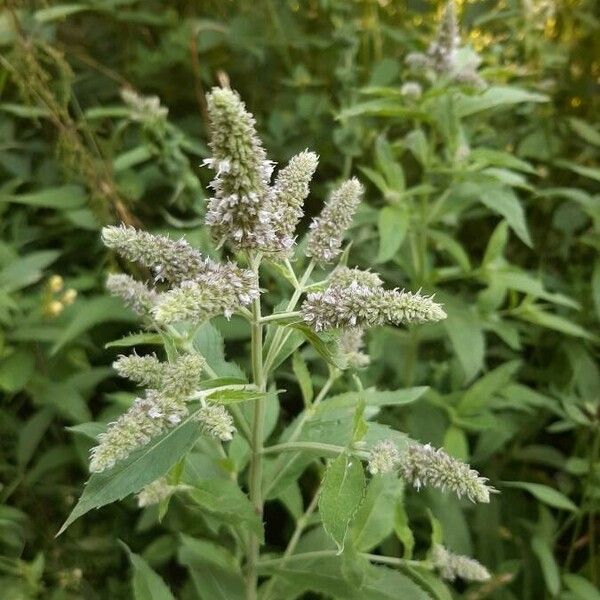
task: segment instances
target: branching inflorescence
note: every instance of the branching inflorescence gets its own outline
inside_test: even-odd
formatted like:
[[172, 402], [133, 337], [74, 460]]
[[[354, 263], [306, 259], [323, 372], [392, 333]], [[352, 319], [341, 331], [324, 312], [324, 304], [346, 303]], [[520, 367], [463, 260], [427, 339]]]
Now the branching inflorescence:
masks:
[[[264, 448], [264, 404], [273, 368], [287, 357], [286, 344], [299, 317], [303, 320], [302, 329], [310, 343], [326, 343], [322, 331], [339, 330], [335, 351], [351, 369], [365, 368], [371, 360], [363, 350], [363, 335], [367, 328], [439, 321], [447, 317], [441, 305], [424, 293], [386, 289], [379, 274], [338, 264], [322, 282], [311, 285], [308, 280], [314, 267], [331, 264], [342, 254], [343, 242], [365, 189], [355, 177], [336, 186], [306, 235], [305, 254], [311, 261], [302, 276], [297, 276], [290, 260], [302, 209], [319, 158], [308, 150], [295, 155], [271, 182], [273, 167], [256, 132], [254, 119], [235, 91], [215, 88], [208, 96], [212, 157], [205, 161], [215, 172], [206, 220], [216, 242], [235, 251], [238, 262], [216, 261], [204, 256], [187, 241], [141, 231], [124, 225], [104, 228], [101, 239], [125, 259], [137, 263], [151, 272], [151, 283], [140, 282], [127, 275], [110, 275], [106, 287], [144, 318], [146, 326], [166, 340], [168, 362], [153, 354], [121, 356], [114, 363], [115, 370], [122, 376], [147, 389], [117, 421], [110, 423], [91, 453], [90, 471], [97, 472], [108, 470], [164, 432], [185, 422], [194, 423], [220, 447], [243, 433], [245, 440], [235, 452], [249, 445], [247, 483], [254, 513], [262, 515], [264, 477], [261, 468], [263, 452], [292, 448], [305, 423], [316, 414], [309, 405], [297, 428], [282, 444]], [[475, 470], [437, 449], [412, 442], [400, 450], [391, 439], [380, 441], [367, 450], [366, 443], [353, 438], [343, 447], [320, 443], [314, 448], [355, 455], [358, 461], [366, 459], [368, 472], [373, 476], [396, 473], [417, 489], [425, 485], [447, 490], [473, 501], [488, 502], [492, 489]], [[220, 378], [197, 350], [194, 337], [202, 324], [216, 316], [230, 317], [237, 312], [251, 324], [252, 384]], [[295, 288], [284, 312], [263, 316], [259, 275], [263, 255], [287, 268]], [[456, 576], [482, 581], [485, 568], [439, 548], [434, 551], [434, 564], [448, 580]], [[185, 488], [169, 477], [147, 485], [137, 498], [141, 507], [154, 504]], [[246, 591], [248, 600], [255, 600], [260, 540], [252, 531], [247, 548]], [[429, 59], [449, 62], [458, 37], [450, 21], [444, 24]], [[342, 367], [331, 360], [331, 378], [314, 400], [315, 405], [323, 400]], [[251, 424], [244, 413], [222, 403], [253, 401]], [[353, 436], [364, 430], [358, 405]], [[265, 322], [275, 329], [263, 348]], [[295, 311], [302, 295], [306, 294], [299, 311]], [[318, 345], [321, 356], [330, 356]], [[304, 401], [312, 403], [309, 391]], [[229, 473], [237, 482], [238, 473]]]

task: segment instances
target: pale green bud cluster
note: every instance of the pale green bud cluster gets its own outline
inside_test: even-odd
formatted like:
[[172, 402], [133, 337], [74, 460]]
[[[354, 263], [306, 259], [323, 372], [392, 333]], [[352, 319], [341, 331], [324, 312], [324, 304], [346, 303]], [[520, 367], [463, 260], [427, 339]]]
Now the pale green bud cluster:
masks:
[[255, 275], [249, 270], [241, 269], [235, 265], [229, 263], [212, 272], [193, 281], [184, 281], [180, 286], [162, 294], [152, 312], [157, 322], [167, 324], [184, 321], [198, 323], [218, 315], [223, 315], [229, 319], [238, 307], [250, 304], [260, 293]]
[[129, 88], [123, 88], [120, 93], [121, 97], [131, 110], [131, 118], [136, 121], [143, 122], [151, 122], [165, 120], [168, 114], [168, 108], [161, 106], [160, 100], [158, 96], [143, 96]]
[[163, 235], [155, 235], [125, 225], [104, 227], [102, 231], [102, 240], [107, 247], [115, 250], [127, 260], [138, 263], [152, 270], [157, 280], [165, 280], [171, 283], [176, 284], [189, 279], [193, 279], [199, 275], [214, 267], [215, 263], [205, 258], [184, 239], [175, 240]]
[[440, 573], [443, 579], [450, 581], [460, 578], [466, 581], [482, 582], [490, 579], [491, 575], [487, 569], [477, 561], [469, 557], [452, 553], [442, 546], [438, 544], [432, 549], [432, 561], [434, 566]]
[[371, 449], [367, 467], [369, 472], [373, 475], [389, 473], [396, 469], [400, 461], [401, 456], [399, 451], [395, 444], [390, 440], [383, 440], [374, 445]]
[[149, 316], [152, 308], [159, 298], [159, 294], [153, 289], [125, 274], [112, 274], [107, 277], [106, 287], [109, 293], [122, 299], [125, 305], [141, 316], [145, 317]]
[[137, 398], [127, 412], [120, 416], [116, 422], [111, 423], [106, 431], [98, 436], [98, 445], [91, 450], [90, 471], [95, 472], [100, 472], [112, 467], [119, 461], [127, 457], [135, 450], [145, 445], [168, 429], [180, 423], [187, 414], [187, 408], [184, 400], [167, 397], [156, 390], [147, 390], [144, 397]]
[[120, 356], [112, 365], [121, 376], [129, 379], [142, 386], [154, 388], [167, 396], [182, 397], [189, 396], [198, 385], [202, 377], [203, 370], [206, 366], [206, 362], [203, 357], [197, 354], [190, 353], [181, 355], [172, 362], [160, 362], [155, 355], [140, 356], [136, 355]]
[[329, 285], [343, 288], [348, 287], [354, 284], [372, 289], [382, 287], [383, 282], [377, 273], [344, 266], [339, 266], [331, 272], [328, 278]]
[[362, 351], [364, 344], [363, 338], [365, 332], [360, 328], [350, 328], [342, 330], [338, 343], [339, 352], [342, 357], [349, 366], [357, 369], [365, 367], [370, 364], [370, 356]]
[[137, 495], [137, 503], [140, 508], [151, 506], [159, 503], [164, 500], [168, 499], [172, 495], [178, 490], [178, 486], [170, 485], [167, 481], [166, 477], [161, 477], [143, 488]]
[[421, 97], [423, 92], [422, 87], [418, 82], [412, 81], [407, 81], [401, 86], [400, 93], [405, 97], [412, 100], [417, 100]]
[[326, 203], [319, 217], [315, 218], [311, 224], [307, 244], [306, 254], [321, 263], [330, 263], [339, 255], [345, 231], [351, 226], [353, 216], [360, 202], [364, 190], [357, 178], [352, 178], [333, 191]]
[[293, 243], [296, 228], [303, 215], [303, 204], [309, 193], [309, 185], [318, 164], [318, 157], [314, 152], [304, 151], [291, 158], [287, 166], [278, 172], [274, 185], [274, 196], [272, 209], [274, 214], [273, 222], [278, 232], [278, 236], [283, 247], [289, 248]]
[[196, 414], [195, 418], [201, 423], [202, 429], [212, 436], [222, 441], [231, 441], [236, 430], [233, 422], [233, 418], [223, 405], [217, 404], [208, 404], [200, 409]]
[[301, 308], [303, 319], [316, 331], [340, 328], [371, 327], [380, 326], [388, 323], [395, 325], [433, 321], [438, 321], [447, 317], [443, 308], [429, 297], [416, 293], [378, 288], [372, 288], [353, 282], [349, 287], [331, 286], [324, 291], [308, 294]]
[[400, 465], [400, 473], [404, 479], [418, 489], [423, 486], [429, 486], [437, 488], [443, 491], [449, 490], [454, 493], [460, 498], [466, 497], [473, 502], [489, 502], [490, 494], [497, 490], [487, 485], [487, 478], [480, 477], [478, 472], [466, 464], [450, 456], [442, 449], [435, 449], [430, 444], [424, 445], [411, 443], [402, 458]]

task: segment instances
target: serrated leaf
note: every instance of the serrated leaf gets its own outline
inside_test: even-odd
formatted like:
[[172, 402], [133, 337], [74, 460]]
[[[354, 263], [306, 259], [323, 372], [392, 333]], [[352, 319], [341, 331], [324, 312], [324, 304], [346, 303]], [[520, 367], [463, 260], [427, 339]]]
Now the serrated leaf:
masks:
[[156, 438], [124, 459], [108, 470], [93, 474], [87, 482], [82, 495], [67, 519], [58, 532], [57, 536], [64, 532], [69, 525], [94, 508], [98, 508], [124, 498], [164, 475], [191, 449], [199, 435], [199, 426], [190, 416], [184, 422]]
[[532, 247], [533, 245], [527, 226], [524, 211], [518, 198], [511, 189], [506, 187], [500, 188], [489, 187], [479, 195], [479, 201], [493, 211], [503, 216], [515, 233], [527, 246]]
[[344, 453], [330, 463], [323, 479], [319, 502], [319, 511], [325, 531], [330, 535], [335, 542], [340, 553], [343, 551], [348, 530], [363, 500], [365, 489], [365, 477], [361, 461], [357, 458]]
[[543, 503], [558, 509], [576, 512], [578, 508], [569, 498], [562, 493], [546, 485], [528, 482], [510, 481], [502, 482], [503, 486], [522, 489], [528, 492]]

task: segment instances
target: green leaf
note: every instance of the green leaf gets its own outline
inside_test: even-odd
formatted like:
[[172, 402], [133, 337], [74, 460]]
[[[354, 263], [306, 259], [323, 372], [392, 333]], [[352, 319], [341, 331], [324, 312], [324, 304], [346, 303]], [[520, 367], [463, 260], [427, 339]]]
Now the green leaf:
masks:
[[528, 102], [546, 102], [549, 100], [548, 96], [531, 92], [512, 86], [493, 86], [486, 89], [483, 93], [470, 96], [464, 95], [456, 99], [456, 109], [458, 114], [462, 117], [468, 116], [492, 108], [508, 106], [519, 103]]
[[145, 446], [137, 450], [110, 469], [99, 473], [92, 474], [85, 487], [82, 496], [57, 534], [58, 536], [77, 519], [91, 510], [122, 499], [129, 495], [136, 492], [165, 474], [192, 448], [199, 435], [199, 426], [190, 416], [184, 422], [151, 441]]
[[238, 563], [232, 555], [223, 547], [207, 540], [195, 539], [186, 535], [181, 535], [181, 544], [178, 551], [178, 561], [183, 565], [189, 568], [191, 577], [198, 596], [202, 600], [245, 600], [244, 583]]
[[87, 201], [87, 195], [84, 189], [80, 186], [72, 184], [54, 188], [47, 188], [41, 191], [24, 194], [8, 195], [0, 194], [0, 202], [8, 202], [43, 208], [50, 208], [60, 210], [70, 210], [83, 207]]
[[105, 348], [118, 347], [128, 347], [147, 344], [152, 345], [162, 345], [164, 340], [160, 334], [142, 332], [140, 333], [130, 334], [120, 339], [112, 341], [106, 344], [105, 343]]
[[549, 313], [536, 306], [530, 305], [517, 313], [520, 319], [572, 336], [593, 340], [597, 340], [596, 336], [577, 324], [565, 318], [558, 315]]
[[376, 547], [393, 532], [396, 514], [396, 507], [401, 491], [401, 484], [394, 474], [372, 476], [367, 489], [365, 498], [356, 515], [352, 528], [353, 546], [363, 552], [367, 552]]
[[263, 392], [254, 389], [240, 390], [232, 390], [224, 389], [222, 390], [218, 390], [206, 396], [207, 400], [221, 404], [229, 404], [252, 401], [265, 398], [271, 394]]
[[600, 600], [600, 592], [596, 586], [595, 586], [582, 576], [576, 574], [568, 573], [563, 575], [563, 580], [568, 589], [573, 592], [578, 600]]
[[566, 160], [556, 160], [555, 163], [556, 165], [569, 170], [583, 177], [591, 179], [596, 181], [600, 181], [600, 168], [584, 166], [574, 162]]
[[460, 428], [452, 424], [447, 430], [444, 437], [443, 446], [448, 454], [464, 462], [469, 461], [469, 451], [467, 438], [465, 432]]
[[376, 141], [375, 146], [375, 160], [379, 170], [383, 173], [388, 185], [393, 191], [402, 192], [405, 187], [405, 181], [403, 169], [400, 164], [396, 161], [389, 143], [383, 136], [379, 136]]
[[508, 239], [508, 221], [502, 220], [496, 227], [489, 240], [482, 262], [482, 268], [490, 265], [502, 258]]
[[598, 257], [595, 262], [593, 271], [591, 284], [592, 292], [592, 296], [596, 312], [597, 317], [600, 318], [600, 260]]
[[153, 155], [152, 147], [148, 145], [142, 145], [136, 147], [121, 154], [114, 158], [113, 163], [113, 168], [116, 173], [123, 171], [146, 161], [150, 159]]
[[189, 491], [190, 497], [204, 510], [209, 512], [214, 516], [218, 516], [225, 523], [243, 525], [256, 533], [262, 539], [264, 534], [262, 522], [254, 510], [248, 498], [240, 489], [236, 483], [228, 479], [205, 479], [197, 482], [193, 490]]
[[404, 498], [399, 498], [395, 505], [394, 522], [394, 530], [403, 547], [404, 551], [403, 556], [407, 559], [412, 559], [415, 542], [414, 536], [411, 528], [410, 527], [408, 515], [405, 508], [404, 502]]
[[328, 332], [318, 334], [309, 327], [303, 323], [293, 323], [288, 326], [299, 331], [323, 359], [330, 364], [341, 369], [345, 369], [347, 365], [346, 362], [340, 354], [337, 343], [337, 336]]
[[572, 117], [568, 119], [573, 131], [579, 135], [582, 139], [591, 144], [598, 146], [600, 146], [600, 132], [588, 123], [578, 118]]
[[85, 11], [92, 10], [92, 6], [84, 4], [63, 4], [54, 6], [38, 10], [34, 14], [35, 20], [41, 23], [44, 23], [60, 19], [64, 19], [70, 15]]
[[171, 592], [160, 576], [155, 572], [141, 556], [132, 552], [127, 545], [121, 542], [129, 557], [133, 570], [133, 587], [135, 600], [175, 600]]
[[43, 275], [43, 270], [59, 258], [60, 252], [52, 250], [33, 252], [25, 256], [14, 259], [6, 266], [0, 270], [0, 288], [5, 293], [16, 291], [39, 281]]
[[292, 361], [292, 366], [294, 374], [300, 387], [305, 406], [309, 406], [313, 399], [314, 393], [310, 373], [302, 356], [299, 352], [295, 352]]
[[34, 371], [35, 367], [35, 357], [33, 353], [25, 348], [21, 348], [0, 362], [0, 389], [8, 393], [15, 393], [22, 390], [26, 386]]
[[538, 559], [542, 570], [547, 589], [554, 598], [560, 590], [560, 573], [559, 568], [548, 544], [541, 537], [536, 535], [532, 538], [531, 545], [532, 550]]
[[513, 481], [506, 481], [501, 484], [507, 487], [522, 489], [532, 494], [535, 498], [548, 505], [558, 509], [577, 512], [578, 508], [569, 498], [557, 490], [545, 485], [541, 484], [527, 482]]
[[53, 355], [60, 351], [65, 345], [77, 338], [90, 329], [103, 323], [116, 321], [131, 322], [137, 321], [136, 315], [131, 311], [124, 307], [120, 299], [114, 297], [104, 296], [100, 296], [87, 300], [80, 300], [72, 308], [71, 316], [69, 323], [55, 343], [51, 350], [51, 354]]
[[513, 191], [509, 188], [504, 187], [500, 188], [488, 187], [478, 197], [479, 201], [493, 211], [503, 216], [515, 233], [527, 246], [532, 247], [533, 245], [526, 223], [524, 211], [518, 198]]
[[343, 551], [348, 530], [362, 502], [365, 491], [365, 477], [361, 461], [357, 458], [344, 453], [330, 463], [323, 479], [321, 492], [319, 500], [319, 511], [324, 528], [336, 543], [340, 553]]
[[380, 210], [378, 218], [379, 244], [378, 256], [376, 260], [378, 263], [385, 262], [393, 258], [401, 246], [407, 232], [409, 223], [409, 216], [406, 207], [398, 205], [385, 206]]

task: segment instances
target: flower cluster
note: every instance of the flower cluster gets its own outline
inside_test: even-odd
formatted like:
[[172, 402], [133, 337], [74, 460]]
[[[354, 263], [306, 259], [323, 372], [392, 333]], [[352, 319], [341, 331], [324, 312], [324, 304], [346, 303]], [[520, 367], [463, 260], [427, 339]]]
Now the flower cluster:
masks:
[[400, 464], [400, 472], [403, 478], [418, 489], [423, 486], [431, 486], [443, 490], [450, 490], [460, 498], [464, 496], [473, 502], [489, 503], [490, 493], [495, 493], [495, 489], [487, 485], [487, 478], [480, 477], [478, 472], [465, 463], [451, 457], [443, 449], [435, 449], [430, 444], [424, 445], [411, 443], [402, 458]]
[[236, 430], [232, 417], [222, 404], [207, 404], [198, 411], [195, 418], [201, 423], [203, 430], [221, 441], [231, 441]]
[[383, 440], [374, 445], [371, 450], [368, 465], [368, 470], [372, 475], [383, 474], [394, 471], [400, 462], [401, 456], [395, 444], [390, 440]]
[[120, 93], [122, 99], [128, 106], [131, 110], [131, 118], [136, 121], [143, 122], [152, 122], [164, 120], [168, 114], [168, 108], [161, 106], [159, 96], [142, 96], [130, 88], [123, 88]]
[[360, 202], [363, 192], [363, 187], [356, 178], [352, 178], [334, 190], [328, 199], [319, 217], [315, 218], [311, 224], [307, 243], [306, 254], [321, 263], [330, 263], [339, 255], [344, 234], [351, 224], [354, 213]]
[[374, 327], [388, 323], [396, 325], [415, 322], [438, 321], [446, 317], [443, 308], [429, 297], [420, 294], [396, 290], [385, 290], [379, 287], [374, 288], [354, 282], [346, 287], [334, 285], [321, 292], [309, 293], [301, 308], [303, 319], [316, 331], [339, 328]]
[[231, 262], [200, 276], [195, 280], [185, 281], [179, 286], [161, 295], [152, 312], [157, 322], [167, 324], [184, 321], [200, 322], [223, 313], [229, 319], [237, 307], [250, 304], [253, 300], [259, 296], [259, 290], [255, 275], [249, 270], [241, 269]]
[[201, 379], [206, 363], [203, 357], [198, 354], [182, 354], [174, 362], [161, 362], [153, 355], [139, 356], [135, 354], [127, 356], [120, 356], [112, 365], [121, 376], [129, 379], [143, 386], [154, 388], [168, 396], [179, 397], [188, 397], [198, 385]]
[[126, 306], [130, 308], [139, 315], [145, 317], [149, 316], [152, 308], [158, 300], [159, 294], [153, 289], [125, 274], [111, 274], [107, 279], [106, 286], [107, 290], [113, 295], [121, 298]]
[[187, 408], [184, 400], [166, 396], [156, 390], [147, 390], [144, 397], [137, 398], [127, 412], [122, 415], [116, 422], [111, 423], [106, 431], [98, 436], [98, 444], [91, 450], [90, 471], [95, 472], [100, 472], [112, 467], [116, 462], [125, 458], [138, 448], [147, 444], [153, 439], [168, 429], [180, 423], [187, 413]]
[[178, 490], [178, 486], [170, 485], [165, 477], [161, 477], [143, 488], [137, 495], [138, 507], [142, 508], [160, 503], [162, 501], [167, 499]]
[[338, 342], [338, 346], [340, 354], [348, 366], [355, 368], [362, 368], [370, 364], [370, 356], [362, 351], [364, 344], [363, 338], [365, 332], [360, 328], [349, 328], [343, 330], [340, 335]]
[[280, 244], [284, 249], [292, 246], [296, 228], [303, 214], [303, 204], [309, 193], [309, 184], [319, 162], [316, 153], [305, 151], [291, 158], [287, 166], [278, 173], [274, 186], [273, 202], [271, 207], [273, 215], [272, 219]]
[[438, 544], [432, 549], [432, 561], [435, 568], [440, 571], [442, 578], [448, 581], [454, 581], [457, 577], [467, 581], [483, 582], [490, 579], [491, 575], [487, 569], [477, 561], [466, 556], [454, 554], [450, 552], [442, 546]]
[[345, 266], [338, 266], [329, 276], [328, 281], [330, 286], [334, 286], [342, 288], [346, 288], [352, 285], [357, 285], [373, 289], [378, 288], [383, 286], [383, 282], [380, 278], [378, 274], [370, 271], [361, 270], [357, 268], [349, 268]]
[[[435, 75], [443, 75], [454, 81], [476, 87], [485, 87], [485, 82], [477, 73], [477, 69], [481, 61], [478, 55], [472, 52], [467, 56], [463, 56], [459, 61], [460, 38], [454, 0], [449, 0], [444, 10], [437, 32], [436, 36], [429, 46], [426, 54], [415, 52], [409, 53], [406, 58], [407, 65], [415, 71], [422, 71], [431, 72]], [[417, 95], [417, 88], [411, 86], [409, 96], [414, 98], [420, 96], [420, 88]]]

